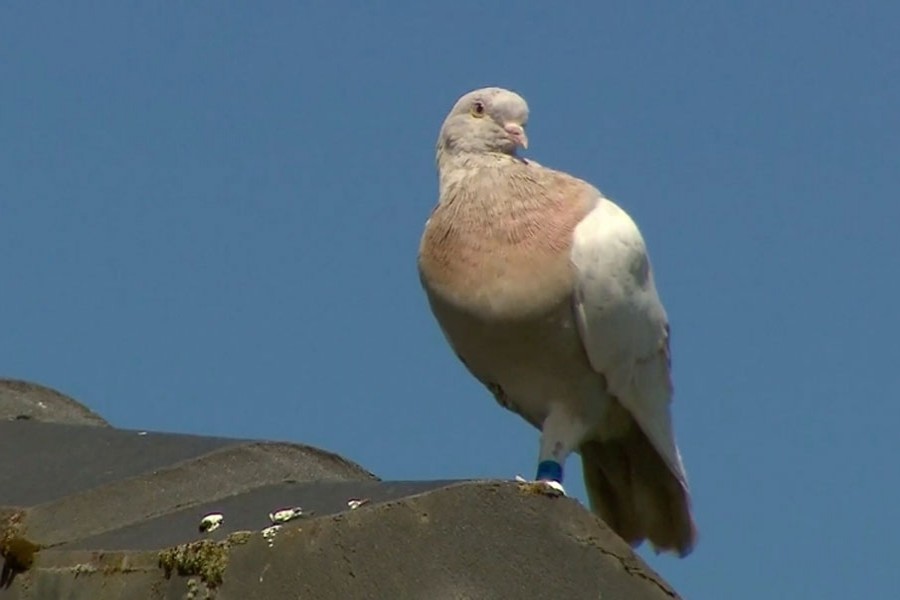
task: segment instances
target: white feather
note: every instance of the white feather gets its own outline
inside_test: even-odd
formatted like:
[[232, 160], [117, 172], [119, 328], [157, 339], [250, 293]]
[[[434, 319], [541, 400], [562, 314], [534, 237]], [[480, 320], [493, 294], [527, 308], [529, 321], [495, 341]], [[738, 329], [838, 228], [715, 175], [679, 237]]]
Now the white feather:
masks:
[[571, 256], [576, 273], [575, 292], [575, 313], [582, 341], [593, 369], [605, 377], [609, 391], [629, 411], [672, 472], [686, 488], [686, 476], [672, 429], [670, 411], [672, 389], [669, 368], [667, 316], [655, 288], [645, 243], [635, 223], [621, 208], [606, 198], [601, 198], [596, 207], [576, 226]]

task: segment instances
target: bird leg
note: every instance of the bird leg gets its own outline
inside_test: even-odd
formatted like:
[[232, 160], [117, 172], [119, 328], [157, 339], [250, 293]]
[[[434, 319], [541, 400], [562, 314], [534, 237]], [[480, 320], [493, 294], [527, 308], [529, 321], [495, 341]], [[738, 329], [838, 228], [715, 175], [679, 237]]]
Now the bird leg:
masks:
[[588, 430], [583, 420], [574, 418], [559, 404], [555, 404], [543, 424], [541, 438], [536, 481], [541, 482], [556, 491], [565, 494], [562, 484], [563, 478], [563, 467], [568, 456], [578, 445]]
[[561, 483], [563, 479], [563, 469], [561, 464], [554, 460], [541, 460], [538, 465], [536, 479], [538, 481], [549, 481]]

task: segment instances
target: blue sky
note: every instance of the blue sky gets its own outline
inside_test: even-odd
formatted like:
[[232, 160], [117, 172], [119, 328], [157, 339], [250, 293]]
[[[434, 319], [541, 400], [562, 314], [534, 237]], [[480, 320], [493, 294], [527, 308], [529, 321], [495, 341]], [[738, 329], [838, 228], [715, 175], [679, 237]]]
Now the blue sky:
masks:
[[[421, 227], [437, 197], [433, 150], [440, 122], [459, 94], [496, 84], [519, 91], [531, 104], [529, 157], [588, 179], [629, 211], [645, 232], [673, 329], [676, 429], [693, 488], [701, 543], [687, 560], [641, 554], [688, 599], [890, 597], [900, 584], [895, 544], [900, 522], [898, 316], [900, 140], [900, 5], [894, 2], [692, 3], [653, 2], [510, 5], [460, 1], [427, 7], [407, 1], [379, 9], [367, 3], [5, 3], [0, 10], [0, 332], [0, 375], [44, 383], [80, 399], [119, 427], [305, 442], [341, 453], [387, 479], [506, 478], [534, 472], [538, 433], [501, 409], [456, 362], [428, 311], [414, 268]], [[568, 490], [583, 499], [579, 466], [570, 461]]]

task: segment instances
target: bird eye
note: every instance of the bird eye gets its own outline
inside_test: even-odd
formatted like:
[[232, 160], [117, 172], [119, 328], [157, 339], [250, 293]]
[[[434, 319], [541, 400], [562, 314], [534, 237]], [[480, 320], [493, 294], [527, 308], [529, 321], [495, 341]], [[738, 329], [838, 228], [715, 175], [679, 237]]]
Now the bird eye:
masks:
[[482, 117], [485, 112], [485, 104], [481, 101], [475, 101], [471, 109], [471, 114], [476, 117]]

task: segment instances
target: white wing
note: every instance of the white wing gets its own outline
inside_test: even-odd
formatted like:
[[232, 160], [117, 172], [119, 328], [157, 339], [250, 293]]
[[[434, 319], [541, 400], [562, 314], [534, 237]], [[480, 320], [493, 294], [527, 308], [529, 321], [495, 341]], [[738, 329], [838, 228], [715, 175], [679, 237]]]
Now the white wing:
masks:
[[581, 338], [592, 367], [606, 378], [608, 389], [631, 414], [676, 477], [687, 487], [686, 476], [673, 434], [669, 406], [673, 395], [669, 371], [668, 330], [667, 317], [654, 285], [647, 250], [637, 226], [623, 210], [607, 199], [601, 197], [596, 207], [576, 226], [571, 256], [576, 272], [574, 307]]

